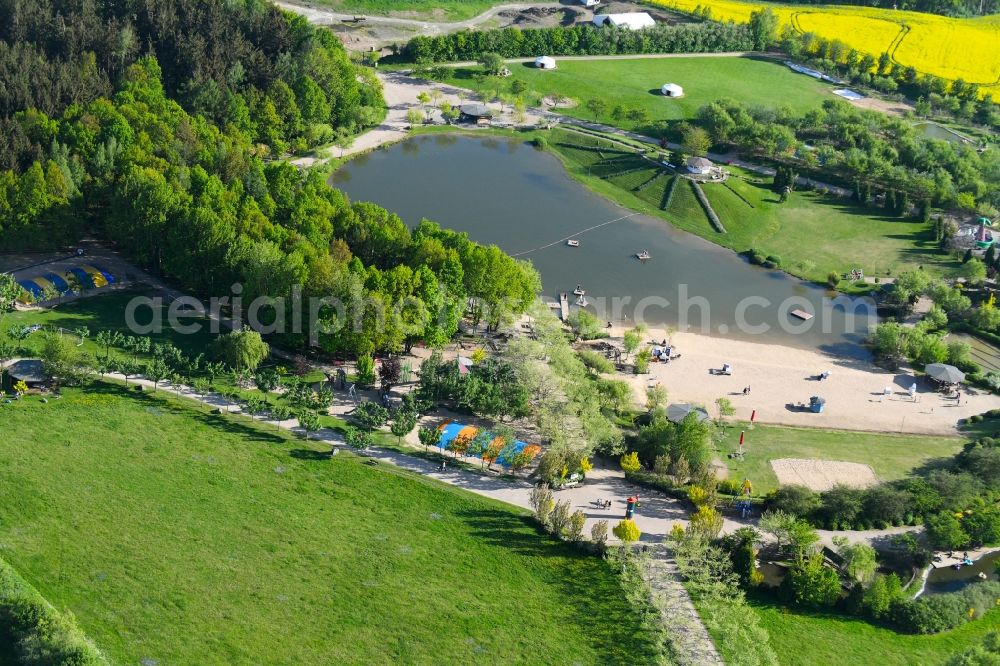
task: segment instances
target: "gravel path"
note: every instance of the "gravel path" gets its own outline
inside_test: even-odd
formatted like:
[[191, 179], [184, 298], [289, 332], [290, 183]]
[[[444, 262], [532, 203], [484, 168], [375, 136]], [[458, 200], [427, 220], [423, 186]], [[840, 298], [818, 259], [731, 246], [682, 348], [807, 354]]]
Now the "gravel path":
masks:
[[679, 662], [684, 665], [699, 666], [724, 666], [724, 662], [719, 654], [686, 589], [681, 582], [679, 570], [667, 547], [661, 544], [651, 548], [650, 557], [644, 564], [644, 576], [650, 588], [652, 604], [659, 610], [663, 625], [669, 628], [669, 634]]

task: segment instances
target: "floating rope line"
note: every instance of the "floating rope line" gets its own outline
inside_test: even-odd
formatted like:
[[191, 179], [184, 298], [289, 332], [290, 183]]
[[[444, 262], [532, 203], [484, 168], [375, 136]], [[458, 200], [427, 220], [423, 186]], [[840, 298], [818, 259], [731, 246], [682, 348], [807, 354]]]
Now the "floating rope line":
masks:
[[636, 216], [642, 213], [635, 212], [630, 214], [602, 223], [593, 226], [566, 237], [542, 246], [510, 255], [512, 257], [517, 257], [549, 248], [601, 227]]

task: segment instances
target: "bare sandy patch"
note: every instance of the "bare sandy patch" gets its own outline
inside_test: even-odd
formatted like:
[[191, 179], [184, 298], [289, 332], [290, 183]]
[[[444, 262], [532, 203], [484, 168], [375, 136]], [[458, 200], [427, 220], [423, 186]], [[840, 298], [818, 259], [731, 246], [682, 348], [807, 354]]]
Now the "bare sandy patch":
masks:
[[878, 484], [877, 476], [869, 465], [850, 462], [809, 459], [774, 459], [770, 464], [781, 485], [803, 485], [815, 491], [828, 490], [838, 484], [861, 488], [869, 487]]

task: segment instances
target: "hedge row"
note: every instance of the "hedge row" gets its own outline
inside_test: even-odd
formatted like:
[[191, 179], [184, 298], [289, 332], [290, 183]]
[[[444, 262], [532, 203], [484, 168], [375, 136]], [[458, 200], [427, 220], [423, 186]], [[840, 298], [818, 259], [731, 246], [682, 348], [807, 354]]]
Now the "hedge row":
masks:
[[10, 648], [17, 664], [57, 664], [61, 666], [108, 666], [108, 662], [77, 625], [71, 614], [62, 613], [45, 600], [37, 590], [19, 576], [7, 563], [0, 559], [0, 641]]
[[725, 228], [707, 198], [701, 186], [695, 180], [689, 180], [690, 184], [704, 211], [708, 217], [713, 227], [718, 233], [727, 233]]
[[486, 53], [496, 53], [506, 58], [571, 55], [616, 55], [656, 53], [700, 53], [738, 51], [750, 51], [755, 47], [749, 26], [729, 23], [704, 22], [692, 24], [672, 25], [661, 24], [641, 30], [620, 29], [608, 26], [598, 28], [588, 24], [572, 26], [520, 30], [511, 28], [459, 32], [435, 37], [419, 36], [412, 38], [402, 50], [402, 57], [409, 62], [420, 63], [478, 60]]

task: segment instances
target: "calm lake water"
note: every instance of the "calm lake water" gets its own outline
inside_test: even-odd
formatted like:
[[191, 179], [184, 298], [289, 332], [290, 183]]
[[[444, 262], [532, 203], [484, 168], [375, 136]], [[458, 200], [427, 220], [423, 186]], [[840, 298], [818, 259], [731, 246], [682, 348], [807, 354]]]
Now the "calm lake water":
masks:
[[969, 584], [974, 584], [980, 582], [979, 573], [987, 574], [987, 580], [1000, 580], [997, 573], [996, 564], [1000, 559], [1000, 552], [993, 552], [978, 559], [970, 566], [964, 566], [960, 569], [956, 570], [950, 567], [932, 569], [928, 576], [924, 590], [924, 594], [933, 594], [959, 591]]
[[[662, 220], [632, 213], [600, 197], [568, 177], [558, 159], [520, 140], [444, 135], [418, 137], [356, 159], [331, 176], [331, 184], [345, 191], [352, 200], [375, 202], [396, 213], [412, 227], [425, 217], [452, 229], [467, 232], [474, 241], [496, 244], [507, 252], [532, 261], [542, 277], [544, 296], [548, 301], [580, 284], [601, 320], [641, 319], [650, 325], [670, 325], [718, 336], [795, 345], [850, 356], [866, 355], [858, 345], [866, 333], [868, 307], [853, 310], [823, 302], [835, 294], [779, 272], [751, 265], [733, 252], [676, 229]], [[805, 324], [788, 314], [797, 308], [817, 316]], [[653, 258], [644, 264], [634, 257], [645, 249]], [[568, 247], [563, 240], [569, 236], [579, 240], [580, 247]], [[582, 231], [615, 220], [619, 220], [586, 232]]]

